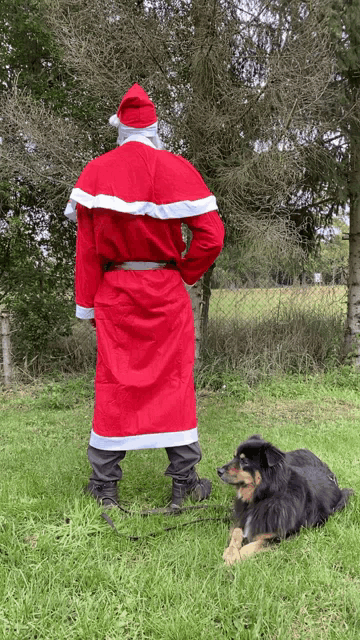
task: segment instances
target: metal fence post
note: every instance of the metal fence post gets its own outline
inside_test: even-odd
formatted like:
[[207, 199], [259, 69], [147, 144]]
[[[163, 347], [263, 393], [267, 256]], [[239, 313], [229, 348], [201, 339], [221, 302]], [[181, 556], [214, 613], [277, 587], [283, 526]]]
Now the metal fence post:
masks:
[[11, 352], [10, 329], [10, 325], [9, 312], [2, 310], [1, 313], [1, 328], [2, 338], [3, 372], [4, 382], [6, 386], [10, 386], [12, 379], [12, 373]]
[[190, 296], [193, 312], [194, 317], [195, 333], [195, 366], [199, 367], [200, 363], [201, 349], [201, 302], [202, 300], [201, 281], [199, 281], [192, 286], [186, 285], [186, 288]]

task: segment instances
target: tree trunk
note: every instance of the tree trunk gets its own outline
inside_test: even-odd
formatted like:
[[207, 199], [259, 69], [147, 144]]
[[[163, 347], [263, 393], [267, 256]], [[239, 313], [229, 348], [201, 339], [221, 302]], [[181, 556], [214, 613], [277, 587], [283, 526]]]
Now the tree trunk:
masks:
[[[208, 86], [209, 81], [203, 67], [206, 60], [206, 52], [210, 46], [209, 42], [211, 37], [215, 37], [212, 26], [212, 21], [214, 6], [209, 4], [208, 0], [193, 0], [191, 10], [194, 29], [194, 37], [193, 56], [190, 75], [193, 99], [192, 107], [189, 111], [187, 124], [190, 134], [190, 160], [197, 166], [197, 158], [204, 142], [202, 127], [206, 126], [206, 122], [201, 121], [197, 115], [199, 106], [204, 107], [208, 100], [211, 93]], [[210, 294], [210, 284], [212, 268], [189, 290], [193, 307], [196, 336], [196, 367], [200, 365], [207, 326]], [[207, 167], [199, 166], [200, 171], [202, 174]]]
[[207, 328], [208, 324], [209, 308], [211, 292], [211, 278], [214, 267], [213, 264], [208, 271], [204, 275], [194, 286], [186, 286], [191, 299], [194, 317], [195, 333], [195, 347], [196, 369], [201, 365], [202, 354], [206, 341]]
[[351, 164], [349, 180], [350, 206], [349, 254], [348, 297], [348, 303], [347, 318], [345, 336], [345, 348], [346, 352], [353, 360], [354, 364], [358, 367], [360, 366], [360, 126], [357, 124], [353, 124], [351, 133], [350, 146], [350, 158]]
[[211, 280], [213, 271], [215, 267], [214, 263], [209, 269], [203, 276], [202, 293], [201, 323], [202, 348], [204, 347], [206, 340], [207, 329], [208, 325], [209, 309], [210, 305], [211, 289]]

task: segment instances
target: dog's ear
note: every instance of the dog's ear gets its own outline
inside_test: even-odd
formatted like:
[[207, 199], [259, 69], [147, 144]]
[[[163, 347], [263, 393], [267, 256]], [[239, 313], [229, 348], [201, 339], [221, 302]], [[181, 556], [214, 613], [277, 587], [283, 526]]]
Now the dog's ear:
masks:
[[269, 443], [266, 443], [263, 449], [263, 454], [265, 457], [268, 467], [272, 467], [281, 462], [285, 459], [285, 454], [281, 451]]

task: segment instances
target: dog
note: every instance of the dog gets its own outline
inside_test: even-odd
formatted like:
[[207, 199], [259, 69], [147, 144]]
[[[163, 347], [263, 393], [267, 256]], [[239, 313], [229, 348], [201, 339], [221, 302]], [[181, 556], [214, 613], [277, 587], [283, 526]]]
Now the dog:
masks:
[[316, 527], [325, 523], [331, 514], [344, 508], [350, 495], [354, 493], [352, 489], [340, 489], [335, 475], [324, 462], [308, 449], [300, 449], [285, 453], [257, 435], [253, 435], [246, 441], [239, 445], [234, 458], [227, 464], [216, 470], [222, 481], [235, 486], [237, 491], [235, 503], [235, 525], [230, 532], [231, 537], [230, 542], [223, 555], [226, 564], [231, 565], [246, 558], [263, 549], [273, 541], [280, 540], [298, 532], [302, 527]]

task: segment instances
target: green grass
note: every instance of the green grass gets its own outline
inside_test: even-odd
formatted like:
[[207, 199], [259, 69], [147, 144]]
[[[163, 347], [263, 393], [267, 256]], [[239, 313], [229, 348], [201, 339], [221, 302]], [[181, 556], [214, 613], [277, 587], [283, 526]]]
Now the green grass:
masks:
[[[310, 640], [359, 639], [360, 535], [359, 497], [354, 497], [344, 512], [334, 515], [321, 530], [304, 530], [299, 535], [230, 569], [223, 564], [222, 555], [228, 536], [228, 524], [217, 520], [183, 527], [179, 524], [201, 517], [220, 516], [217, 510], [183, 515], [173, 519], [158, 516], [121, 518], [121, 512], [110, 513], [120, 533], [145, 536], [137, 542], [116, 534], [101, 517], [101, 509], [81, 492], [89, 473], [86, 452], [92, 413], [92, 378], [84, 377], [3, 393], [0, 409], [0, 461], [2, 472], [0, 498], [0, 638], [27, 640]], [[203, 455], [198, 471], [213, 480], [213, 493], [208, 503], [232, 506], [233, 490], [218, 481], [215, 467], [230, 459], [237, 444], [252, 433], [260, 433], [283, 449], [307, 446], [324, 459], [337, 474], [341, 485], [360, 490], [360, 377], [350, 369], [303, 379], [297, 376], [271, 380], [252, 391], [239, 382], [239, 394], [232, 377], [232, 394], [200, 392], [198, 402], [199, 423]], [[120, 490], [122, 501], [132, 510], [165, 505], [170, 494], [170, 480], [162, 475], [168, 462], [163, 450], [129, 452], [123, 463], [124, 476]], [[176, 524], [176, 529], [165, 534], [163, 527]]]
[[259, 317], [263, 320], [269, 317], [281, 318], [282, 314], [292, 312], [320, 310], [326, 315], [334, 315], [339, 313], [346, 314], [347, 292], [346, 286], [319, 286], [289, 287], [253, 289], [213, 289], [210, 301], [210, 318], [215, 319], [225, 318], [230, 320], [234, 318], [238, 321], [255, 319]]

